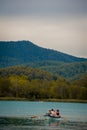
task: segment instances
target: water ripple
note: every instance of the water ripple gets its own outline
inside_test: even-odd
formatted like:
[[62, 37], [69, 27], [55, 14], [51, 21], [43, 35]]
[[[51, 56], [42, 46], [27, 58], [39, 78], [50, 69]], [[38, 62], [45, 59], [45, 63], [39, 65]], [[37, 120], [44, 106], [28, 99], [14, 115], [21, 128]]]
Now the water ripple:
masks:
[[36, 119], [27, 118], [23, 118], [9, 117], [1, 117], [0, 120], [0, 130], [87, 130], [87, 122], [72, 121], [68, 120], [63, 120], [47, 119], [38, 119], [34, 118]]

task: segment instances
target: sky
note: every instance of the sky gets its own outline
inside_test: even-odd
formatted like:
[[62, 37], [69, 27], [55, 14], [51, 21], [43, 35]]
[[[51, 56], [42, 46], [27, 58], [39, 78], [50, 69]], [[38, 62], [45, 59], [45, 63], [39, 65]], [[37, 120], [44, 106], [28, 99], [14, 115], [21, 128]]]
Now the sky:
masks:
[[87, 58], [87, 0], [0, 0], [0, 41], [8, 41], [27, 40], [31, 41], [34, 43], [39, 46], [52, 49], [78, 57], [83, 57]]

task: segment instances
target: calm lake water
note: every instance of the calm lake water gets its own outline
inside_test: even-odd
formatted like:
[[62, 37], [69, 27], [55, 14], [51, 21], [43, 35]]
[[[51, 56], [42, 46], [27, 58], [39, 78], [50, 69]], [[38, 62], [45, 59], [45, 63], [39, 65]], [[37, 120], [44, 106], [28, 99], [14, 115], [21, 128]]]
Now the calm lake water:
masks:
[[[72, 103], [48, 102], [37, 102], [19, 101], [0, 101], [0, 130], [87, 130], [87, 104], [85, 103]], [[62, 117], [60, 120], [48, 118], [44, 116], [43, 115], [48, 112], [49, 109], [53, 109], [51, 108], [55, 109], [59, 109]]]

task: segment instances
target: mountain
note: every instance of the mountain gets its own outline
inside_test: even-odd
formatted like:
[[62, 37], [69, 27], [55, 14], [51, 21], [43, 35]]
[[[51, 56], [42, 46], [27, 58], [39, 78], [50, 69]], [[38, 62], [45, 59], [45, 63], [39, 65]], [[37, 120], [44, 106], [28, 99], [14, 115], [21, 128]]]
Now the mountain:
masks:
[[19, 65], [23, 64], [27, 64], [31, 62], [42, 61], [46, 61], [44, 60], [50, 61], [54, 61], [67, 62], [71, 63], [69, 62], [74, 62], [87, 61], [87, 59], [83, 58], [80, 58], [66, 54], [65, 54], [61, 52], [50, 49], [48, 49], [40, 47], [29, 41], [0, 41], [0, 66], [1, 68], [11, 66]]

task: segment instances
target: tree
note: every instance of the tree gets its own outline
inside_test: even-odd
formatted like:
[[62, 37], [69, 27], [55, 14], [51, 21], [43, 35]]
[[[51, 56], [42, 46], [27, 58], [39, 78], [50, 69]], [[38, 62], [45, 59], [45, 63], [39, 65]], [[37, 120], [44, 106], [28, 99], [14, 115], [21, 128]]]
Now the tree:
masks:
[[10, 86], [11, 84], [8, 78], [0, 78], [0, 96], [4, 97], [5, 96], [9, 96], [10, 94]]

